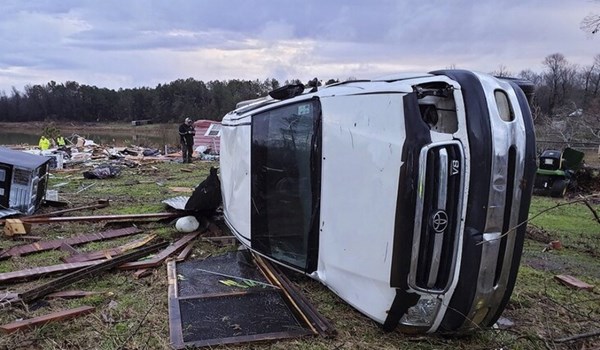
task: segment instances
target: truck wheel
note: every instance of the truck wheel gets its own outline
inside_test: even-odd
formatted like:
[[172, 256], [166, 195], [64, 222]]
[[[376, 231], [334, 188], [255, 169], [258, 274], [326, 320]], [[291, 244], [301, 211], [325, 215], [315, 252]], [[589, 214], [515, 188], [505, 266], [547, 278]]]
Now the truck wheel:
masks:
[[550, 190], [550, 195], [553, 197], [559, 198], [564, 197], [567, 187], [568, 183], [566, 180], [562, 179], [558, 179], [554, 181]]

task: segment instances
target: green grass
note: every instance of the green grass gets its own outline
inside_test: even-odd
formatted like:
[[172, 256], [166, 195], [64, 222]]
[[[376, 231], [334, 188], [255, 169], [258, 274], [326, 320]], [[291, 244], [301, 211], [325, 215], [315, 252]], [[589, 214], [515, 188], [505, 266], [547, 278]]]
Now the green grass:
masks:
[[[562, 242], [564, 247], [571, 247], [581, 251], [588, 252], [600, 253], [600, 225], [595, 219], [590, 209], [582, 203], [575, 203], [562, 205], [569, 202], [566, 200], [557, 200], [552, 198], [535, 196], [532, 201], [530, 211], [530, 220], [529, 224], [548, 231], [551, 235]], [[596, 204], [591, 207], [598, 213], [600, 213], [600, 205]]]
[[[475, 331], [465, 336], [409, 335], [396, 332], [386, 333], [375, 323], [348, 305], [323, 285], [305, 276], [293, 274], [289, 277], [311, 302], [337, 329], [338, 335], [333, 338], [316, 337], [225, 347], [244, 350], [264, 348], [289, 350], [346, 349], [549, 349], [561, 349], [563, 345], [552, 343], [553, 339], [594, 330], [600, 320], [599, 293], [575, 290], [559, 284], [554, 278], [554, 274], [565, 273], [570, 274], [588, 283], [600, 286], [600, 268], [598, 242], [600, 227], [594, 220], [589, 209], [580, 203], [553, 209], [533, 219], [531, 225], [544, 229], [552, 239], [560, 239], [565, 247], [560, 251], [543, 251], [547, 244], [526, 239], [523, 258], [514, 292], [503, 316], [513, 321], [516, 325], [509, 330], [485, 329]], [[166, 269], [162, 266], [152, 270], [152, 276], [137, 280], [130, 271], [110, 271], [77, 282], [66, 289], [94, 291], [102, 293], [84, 299], [68, 300], [44, 300], [37, 309], [12, 308], [0, 311], [0, 324], [84, 305], [94, 306], [96, 311], [83, 317], [47, 325], [30, 331], [0, 336], [0, 348], [65, 349], [169, 349], [169, 335]], [[142, 164], [136, 168], [125, 168], [117, 178], [98, 180], [83, 179], [82, 173], [86, 168], [68, 174], [58, 173], [50, 179], [50, 186], [69, 181], [66, 185], [57, 188], [60, 199], [68, 202], [70, 208], [93, 204], [100, 199], [110, 199], [110, 205], [103, 209], [78, 211], [64, 214], [70, 216], [156, 213], [168, 210], [161, 200], [187, 194], [171, 191], [169, 187], [194, 187], [206, 177], [213, 163], [198, 162], [190, 165], [171, 163]], [[136, 223], [144, 233], [127, 237], [90, 243], [75, 247], [80, 251], [94, 251], [119, 246], [147, 234], [157, 234], [155, 241], [173, 241], [182, 235], [175, 231], [172, 222], [149, 221]], [[123, 224], [80, 222], [66, 222], [57, 224], [37, 224], [32, 227], [32, 234], [48, 239], [64, 238], [122, 227]], [[0, 273], [28, 267], [57, 264], [66, 253], [58, 250], [0, 261]], [[234, 250], [235, 246], [219, 246], [197, 239], [191, 257], [200, 259]], [[547, 197], [533, 197], [531, 216], [562, 202]], [[566, 349], [592, 348], [600, 343], [598, 337], [564, 345]], [[23, 291], [50, 280], [44, 279], [9, 286], [10, 291]], [[1, 238], [0, 249], [19, 243]], [[61, 208], [41, 208], [44, 213]], [[76, 193], [92, 183], [89, 189]]]

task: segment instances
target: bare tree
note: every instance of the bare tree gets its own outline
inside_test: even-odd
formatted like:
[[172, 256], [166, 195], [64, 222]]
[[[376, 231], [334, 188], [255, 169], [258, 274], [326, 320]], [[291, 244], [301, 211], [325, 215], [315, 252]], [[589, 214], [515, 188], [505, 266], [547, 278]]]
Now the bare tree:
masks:
[[596, 34], [600, 29], [600, 15], [596, 14], [589, 14], [581, 21], [580, 25], [580, 29], [587, 33], [592, 34]]
[[555, 53], [548, 56], [544, 59], [543, 64], [546, 68], [546, 70], [543, 74], [543, 80], [549, 91], [548, 97], [547, 112], [553, 113], [555, 108], [562, 106], [572, 92], [575, 81], [574, 82], [577, 71], [577, 67], [568, 63], [564, 55], [559, 53]]
[[[580, 23], [580, 29], [587, 33], [591, 35], [597, 34], [599, 30], [600, 32], [600, 14], [595, 13], [591, 13], [584, 17]], [[600, 2], [599, 0], [595, 0], [595, 2]]]
[[513, 76], [512, 72], [510, 72], [506, 66], [502, 64], [500, 64], [497, 70], [495, 70], [492, 72], [490, 74], [497, 77], [509, 77]]

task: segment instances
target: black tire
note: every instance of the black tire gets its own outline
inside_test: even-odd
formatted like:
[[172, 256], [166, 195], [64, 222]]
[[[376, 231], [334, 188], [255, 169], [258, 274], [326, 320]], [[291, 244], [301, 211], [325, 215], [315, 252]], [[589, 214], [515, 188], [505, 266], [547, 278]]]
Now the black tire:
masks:
[[550, 190], [550, 193], [551, 197], [560, 198], [564, 197], [569, 182], [563, 179], [558, 179], [554, 181]]

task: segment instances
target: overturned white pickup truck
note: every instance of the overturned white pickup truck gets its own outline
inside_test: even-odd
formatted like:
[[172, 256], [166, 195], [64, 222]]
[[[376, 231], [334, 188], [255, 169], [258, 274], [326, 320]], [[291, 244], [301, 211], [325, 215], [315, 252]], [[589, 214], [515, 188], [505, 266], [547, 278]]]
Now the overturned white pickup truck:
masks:
[[306, 274], [321, 282], [354, 307], [390, 330], [397, 328], [411, 332], [461, 331], [476, 327], [493, 325], [503, 311], [513, 289], [521, 256], [525, 225], [518, 225], [527, 219], [536, 164], [533, 125], [525, 92], [533, 86], [464, 70], [442, 70], [424, 74], [391, 76], [374, 80], [350, 81], [319, 88], [306, 89], [301, 84], [286, 86], [272, 92], [271, 96], [236, 109], [223, 117], [221, 143], [221, 178], [225, 218], [236, 237], [250, 249], [278, 263]]

